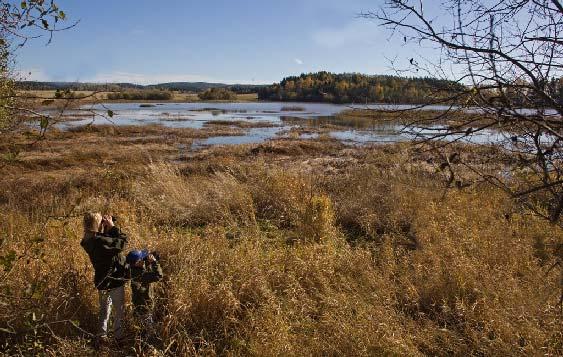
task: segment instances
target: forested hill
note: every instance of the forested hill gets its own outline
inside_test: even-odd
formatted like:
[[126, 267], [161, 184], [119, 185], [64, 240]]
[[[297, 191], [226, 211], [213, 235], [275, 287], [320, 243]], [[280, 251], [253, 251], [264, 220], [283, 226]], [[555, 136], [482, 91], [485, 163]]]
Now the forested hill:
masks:
[[431, 78], [411, 78], [383, 75], [365, 75], [353, 73], [335, 74], [327, 72], [319, 72], [284, 78], [280, 83], [259, 89], [258, 94], [260, 100], [289, 101], [306, 101], [340, 103], [358, 103], [373, 102], [396, 103], [418, 103], [427, 102], [429, 96], [435, 96], [440, 93], [444, 94], [464, 88], [459, 83]]
[[148, 89], [153, 90], [173, 90], [185, 92], [201, 92], [214, 88], [224, 88], [239, 94], [244, 93], [258, 93], [258, 98], [262, 100], [285, 101], [304, 101], [342, 103], [360, 103], [373, 102], [396, 103], [427, 103], [430, 96], [447, 95], [464, 87], [457, 83], [428, 77], [422, 78], [412, 78], [384, 75], [368, 75], [353, 73], [334, 74], [325, 71], [321, 72], [304, 74], [284, 78], [280, 83], [269, 85], [228, 84], [200, 82], [175, 82], [150, 85], [141, 85], [129, 83], [109, 83], [47, 82], [24, 81], [15, 83], [20, 90], [66, 90], [115, 91]]
[[68, 89], [77, 91], [81, 90], [90, 91], [117, 91], [133, 89], [170, 90], [174, 90], [188, 92], [202, 92], [211, 88], [225, 88], [238, 93], [256, 93], [263, 85], [237, 84], [210, 83], [206, 82], [174, 82], [149, 85], [141, 85], [129, 83], [96, 83], [74, 82], [50, 82], [28, 81], [20, 81], [16, 83], [17, 88], [23, 90], [64, 90]]

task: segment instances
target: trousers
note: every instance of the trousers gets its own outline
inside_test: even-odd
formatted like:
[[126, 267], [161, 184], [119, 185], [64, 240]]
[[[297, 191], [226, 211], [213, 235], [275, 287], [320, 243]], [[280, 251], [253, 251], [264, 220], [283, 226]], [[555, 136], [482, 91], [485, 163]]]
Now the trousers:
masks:
[[113, 309], [113, 325], [114, 337], [119, 340], [123, 335], [122, 321], [124, 313], [125, 294], [124, 285], [110, 290], [99, 290], [99, 329], [98, 336], [106, 337], [108, 333], [108, 326], [111, 313]]

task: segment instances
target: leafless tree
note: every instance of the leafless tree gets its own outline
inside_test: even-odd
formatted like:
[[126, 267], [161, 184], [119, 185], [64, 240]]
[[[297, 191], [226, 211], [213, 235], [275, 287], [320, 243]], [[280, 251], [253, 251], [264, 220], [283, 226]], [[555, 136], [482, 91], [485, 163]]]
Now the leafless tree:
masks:
[[[562, 227], [563, 199], [563, 11], [563, 4], [558, 0], [444, 0], [439, 3], [420, 0], [387, 0], [378, 11], [363, 13], [363, 17], [376, 20], [404, 43], [433, 48], [438, 52], [436, 57], [407, 59], [411, 71], [454, 81], [463, 85], [435, 91], [437, 95], [415, 109], [434, 104], [447, 104], [447, 109], [436, 115], [424, 115], [419, 111], [411, 111], [404, 128], [414, 133], [419, 142], [430, 147], [442, 157], [441, 169], [447, 171], [448, 186], [464, 187], [463, 181], [456, 179], [457, 167], [464, 167], [481, 179], [500, 187], [534, 213]], [[445, 147], [460, 141], [471, 141], [483, 133], [494, 134], [495, 140], [479, 143], [495, 148], [499, 156], [494, 164], [465, 160], [459, 152], [445, 154]], [[559, 264], [562, 287], [559, 304], [563, 307], [563, 244], [560, 237], [554, 251], [554, 262], [548, 272]]]
[[[454, 158], [457, 165], [464, 165], [485, 180], [498, 186], [543, 217], [554, 223], [560, 224], [563, 210], [563, 168], [562, 164], [563, 114], [563, 4], [558, 0], [445, 0], [440, 3], [420, 0], [387, 0], [379, 10], [360, 14], [364, 18], [374, 19], [389, 30], [393, 37], [408, 45], [435, 48], [437, 57], [408, 58], [408, 69], [464, 84], [453, 88], [447, 96], [441, 90], [441, 95], [429, 99], [425, 105], [448, 104], [448, 109], [440, 114], [441, 118], [454, 117], [456, 113], [463, 113], [458, 121], [450, 121], [448, 125], [436, 125], [436, 118], [425, 117], [411, 120], [406, 124], [407, 128], [424, 132], [424, 143], [432, 142], [434, 148], [442, 148], [454, 142], [469, 141], [492, 131], [498, 133], [495, 143], [510, 156], [504, 170], [488, 171], [465, 162], [458, 156]], [[450, 170], [450, 184], [454, 179], [453, 160], [445, 160], [442, 168]]]

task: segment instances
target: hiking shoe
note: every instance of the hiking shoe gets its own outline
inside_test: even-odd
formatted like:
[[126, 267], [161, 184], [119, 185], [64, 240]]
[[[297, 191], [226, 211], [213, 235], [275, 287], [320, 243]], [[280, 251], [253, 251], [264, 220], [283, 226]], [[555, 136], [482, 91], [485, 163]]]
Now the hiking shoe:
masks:
[[94, 349], [98, 350], [104, 347], [109, 345], [109, 340], [107, 336], [97, 336], [94, 342]]
[[127, 337], [122, 337], [120, 338], [116, 338], [115, 341], [115, 345], [119, 348], [121, 348], [127, 345], [128, 340]]

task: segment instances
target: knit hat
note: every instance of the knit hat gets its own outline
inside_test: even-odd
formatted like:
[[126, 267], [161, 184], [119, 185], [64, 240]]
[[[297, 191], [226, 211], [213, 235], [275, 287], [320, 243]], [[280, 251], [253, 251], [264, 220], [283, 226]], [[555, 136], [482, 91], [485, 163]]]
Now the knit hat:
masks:
[[144, 260], [149, 254], [147, 250], [132, 250], [127, 254], [126, 261], [129, 264], [133, 264], [140, 260]]

